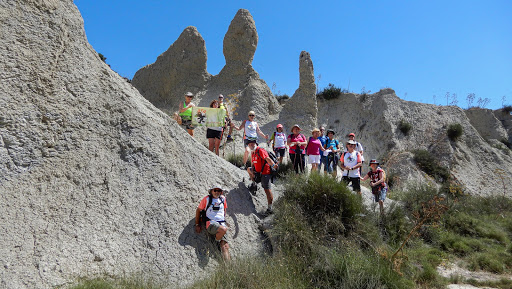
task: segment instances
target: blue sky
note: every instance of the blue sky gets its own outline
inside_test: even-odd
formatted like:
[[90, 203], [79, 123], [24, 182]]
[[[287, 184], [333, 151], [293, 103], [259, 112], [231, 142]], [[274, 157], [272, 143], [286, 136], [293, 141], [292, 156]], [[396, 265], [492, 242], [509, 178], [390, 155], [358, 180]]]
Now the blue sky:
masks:
[[292, 95], [299, 85], [299, 55], [302, 50], [310, 52], [320, 89], [331, 83], [359, 94], [363, 88], [374, 93], [383, 87], [392, 87], [401, 99], [446, 105], [446, 93], [456, 93], [459, 107], [467, 108], [466, 95], [474, 92], [477, 98], [488, 98], [492, 101], [486, 108], [502, 108], [502, 97], [505, 96], [505, 104], [512, 104], [512, 0], [422, 1], [266, 1], [165, 1], [161, 0], [131, 1], [104, 1], [74, 0], [82, 15], [88, 40], [95, 49], [107, 57], [107, 63], [122, 76], [131, 78], [139, 68], [151, 63], [173, 43], [187, 26], [195, 26], [205, 40], [208, 56], [207, 69], [210, 74], [217, 74], [225, 64], [222, 48], [223, 38], [237, 10], [241, 8], [248, 9], [255, 20], [259, 38], [253, 66], [270, 88], [276, 93]]

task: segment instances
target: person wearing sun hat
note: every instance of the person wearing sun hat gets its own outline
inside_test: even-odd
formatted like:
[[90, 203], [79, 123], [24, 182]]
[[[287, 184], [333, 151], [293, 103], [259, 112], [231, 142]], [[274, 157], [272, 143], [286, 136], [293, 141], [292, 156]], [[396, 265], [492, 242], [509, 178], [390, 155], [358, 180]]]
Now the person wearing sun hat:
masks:
[[312, 130], [312, 135], [308, 140], [306, 148], [306, 153], [308, 156], [308, 161], [311, 165], [311, 171], [317, 171], [320, 163], [320, 155], [325, 150], [322, 145], [320, 140], [318, 138], [320, 135], [320, 129], [316, 128]]
[[339, 141], [334, 138], [335, 134], [334, 130], [329, 129], [328, 131], [327, 129], [327, 135], [328, 137], [324, 146], [325, 149], [327, 153], [327, 157], [326, 164], [324, 168], [324, 172], [331, 173], [336, 179], [337, 175], [338, 153], [340, 150], [339, 145]]
[[289, 154], [290, 160], [293, 164], [295, 173], [304, 172], [305, 164], [305, 148], [307, 144], [307, 140], [305, 136], [300, 133], [301, 129], [299, 125], [295, 124], [291, 129], [292, 134], [288, 135], [287, 140], [287, 144], [289, 147]]
[[246, 168], [245, 166], [250, 154], [250, 150], [248, 148], [249, 141], [255, 140], [257, 143], [258, 135], [263, 137], [268, 141], [268, 135], [265, 135], [261, 130], [257, 122], [254, 120], [256, 116], [254, 111], [248, 111], [248, 120], [244, 120], [239, 127], [234, 127], [235, 129], [240, 130], [244, 129], [244, 135], [243, 137], [245, 150], [243, 158], [243, 166], [240, 168], [245, 170]]
[[285, 133], [284, 134], [284, 129], [282, 124], [278, 124], [276, 127], [276, 130], [272, 135], [268, 141], [268, 146], [271, 142], [272, 143], [272, 147], [275, 154], [278, 159], [278, 164], [281, 165], [284, 156], [286, 151], [286, 143], [287, 137]]
[[228, 228], [227, 224], [225, 220], [227, 205], [226, 199], [223, 195], [224, 189], [219, 185], [214, 185], [209, 191], [208, 195], [202, 199], [196, 210], [195, 221], [195, 229], [196, 233], [200, 233], [202, 229], [200, 221], [201, 212], [205, 210], [206, 220], [206, 229], [209, 234], [215, 237], [215, 240], [220, 243], [221, 255], [224, 260], [230, 260], [229, 247], [228, 240], [226, 235]]
[[371, 169], [361, 180], [365, 180], [369, 178], [370, 180], [370, 185], [372, 188], [372, 193], [374, 196], [374, 200], [379, 203], [380, 211], [381, 215], [384, 214], [384, 210], [383, 203], [385, 200], [388, 189], [387, 185], [385, 181], [386, 175], [383, 169], [379, 166], [379, 162], [375, 159], [371, 159], [369, 165]]
[[355, 191], [361, 195], [360, 180], [360, 173], [359, 169], [362, 165], [361, 157], [360, 153], [355, 150], [356, 142], [352, 140], [346, 141], [347, 151], [343, 153], [340, 159], [340, 167], [344, 170], [342, 179], [347, 185], [352, 182], [352, 187], [354, 191]]
[[179, 115], [181, 118], [181, 126], [186, 129], [189, 134], [189, 135], [194, 136], [194, 132], [193, 131], [195, 127], [193, 126], [192, 125], [192, 107], [196, 106], [191, 102], [194, 97], [193, 93], [189, 92], [188, 91], [185, 95], [185, 100], [182, 105], [183, 106], [179, 108]]
[[[356, 142], [356, 145], [355, 150], [359, 152], [361, 156], [362, 164], [364, 165], [364, 158], [363, 154], [364, 152], [363, 148], [361, 144], [355, 140], [355, 133], [349, 133], [348, 136], [349, 140], [352, 140]], [[362, 168], [363, 166], [361, 166], [359, 170], [360, 170], [360, 174], [362, 174]]]

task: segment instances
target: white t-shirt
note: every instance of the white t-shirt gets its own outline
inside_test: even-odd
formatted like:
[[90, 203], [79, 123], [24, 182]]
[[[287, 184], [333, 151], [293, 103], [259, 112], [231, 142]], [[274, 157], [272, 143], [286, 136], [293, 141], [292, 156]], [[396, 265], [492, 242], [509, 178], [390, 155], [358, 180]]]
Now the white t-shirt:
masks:
[[358, 142], [357, 143], [355, 149], [355, 151], [359, 152], [361, 155], [361, 160], [363, 163], [364, 159], [364, 156], [362, 155], [363, 149], [362, 145]]
[[283, 132], [279, 133], [280, 132], [275, 132], [274, 139], [274, 148], [285, 148], [286, 146], [287, 135]]
[[257, 122], [253, 121], [246, 120], [245, 123], [244, 132], [246, 137], [249, 138], [253, 139], [257, 139], [257, 126], [258, 128]]
[[[354, 150], [352, 153], [346, 152], [342, 155], [341, 161], [342, 161], [344, 166], [348, 167], [352, 167], [357, 166], [358, 162], [362, 162], [360, 153], [358, 151]], [[347, 176], [352, 178], [356, 178], [360, 177], [359, 168], [351, 170], [350, 171], [346, 170], [343, 171], [343, 176]]]

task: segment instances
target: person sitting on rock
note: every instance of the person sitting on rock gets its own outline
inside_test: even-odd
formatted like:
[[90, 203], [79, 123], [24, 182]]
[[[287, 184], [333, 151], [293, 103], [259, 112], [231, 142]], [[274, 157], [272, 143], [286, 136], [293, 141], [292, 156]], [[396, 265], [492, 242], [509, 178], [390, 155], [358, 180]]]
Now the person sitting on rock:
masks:
[[255, 111], [249, 111], [248, 116], [249, 120], [244, 120], [240, 126], [238, 127], [235, 126], [235, 129], [240, 130], [244, 129], [244, 136], [243, 138], [244, 142], [245, 150], [243, 158], [243, 164], [242, 169], [245, 169], [245, 165], [249, 157], [250, 151], [248, 147], [249, 141], [257, 141], [258, 134], [268, 140], [268, 135], [265, 135], [260, 129], [258, 123], [254, 121], [255, 117]]
[[370, 185], [372, 188], [372, 193], [374, 196], [374, 200], [379, 203], [380, 211], [381, 215], [384, 214], [384, 210], [383, 203], [386, 197], [387, 192], [388, 188], [385, 179], [385, 173], [383, 169], [379, 167], [379, 163], [376, 159], [372, 159], [369, 164], [371, 169], [361, 180], [365, 180], [370, 178]]
[[271, 142], [272, 143], [272, 147], [275, 154], [278, 159], [278, 165], [281, 165], [282, 162], [286, 151], [286, 143], [287, 137], [285, 133], [283, 131], [283, 125], [279, 123], [276, 127], [276, 131], [273, 133], [268, 142], [269, 146]]
[[[349, 140], [352, 140], [356, 142], [356, 145], [355, 150], [359, 152], [361, 156], [362, 164], [364, 164], [364, 159], [363, 152], [364, 154], [363, 148], [361, 144], [355, 140], [355, 134], [353, 133], [349, 133], [348, 136]], [[362, 175], [362, 165], [359, 170], [360, 170], [360, 174]]]
[[336, 179], [337, 175], [338, 154], [340, 150], [339, 145], [339, 141], [335, 139], [334, 138], [335, 132], [332, 130], [327, 130], [327, 134], [328, 138], [327, 139], [324, 147], [326, 151], [328, 151], [326, 163], [324, 169], [327, 173], [331, 173]]
[[195, 223], [195, 229], [196, 233], [200, 233], [202, 229], [200, 221], [201, 211], [206, 211], [206, 227], [207, 233], [215, 237], [215, 240], [220, 243], [221, 254], [223, 259], [226, 261], [230, 261], [229, 246], [226, 234], [228, 229], [225, 219], [227, 207], [226, 199], [223, 195], [223, 191], [224, 191], [220, 185], [215, 185], [209, 190], [209, 194], [202, 199], [196, 210]]
[[[217, 155], [219, 155], [219, 148], [220, 146], [223, 129], [223, 127], [208, 127], [206, 133], [209, 144], [209, 150], [213, 152]], [[213, 100], [210, 104], [210, 108], [219, 108], [218, 102], [217, 100]]]
[[278, 165], [274, 163], [270, 157], [265, 149], [260, 148], [255, 140], [250, 140], [248, 143], [248, 147], [251, 152], [252, 167], [248, 167], [247, 171], [253, 183], [251, 186], [255, 186], [255, 183], [261, 182], [261, 184], [265, 192], [267, 199], [268, 206], [266, 214], [270, 214], [273, 212], [272, 207], [273, 199], [273, 195], [271, 191], [271, 178], [272, 180], [271, 167], [277, 169]]
[[219, 108], [226, 110], [225, 126], [224, 130], [225, 129], [229, 128], [229, 130], [226, 141], [229, 142], [233, 141], [232, 137], [231, 136], [234, 125], [231, 121], [231, 119], [229, 116], [229, 112], [225, 105], [223, 101], [224, 100], [224, 96], [221, 94], [218, 96]]
[[352, 187], [354, 191], [355, 191], [361, 195], [360, 180], [360, 176], [359, 167], [362, 166], [361, 156], [359, 152], [355, 151], [356, 142], [352, 140], [348, 140], [346, 144], [347, 144], [347, 151], [343, 153], [340, 159], [340, 167], [344, 170], [342, 179], [347, 185], [352, 182]]
[[191, 102], [194, 97], [194, 96], [191, 92], [187, 92], [185, 95], [185, 100], [182, 105], [179, 109], [179, 117], [180, 115], [182, 121], [181, 126], [185, 128], [190, 135], [193, 136], [194, 132], [193, 133], [194, 128], [192, 125], [192, 109], [195, 105]]
[[291, 130], [292, 134], [288, 135], [287, 140], [287, 144], [289, 147], [289, 154], [290, 160], [293, 164], [295, 172], [298, 174], [300, 172], [304, 172], [305, 164], [305, 148], [307, 144], [307, 140], [305, 136], [300, 133], [301, 129], [299, 125], [295, 124]]
[[321, 142], [318, 138], [320, 135], [320, 131], [318, 128], [314, 128], [312, 132], [312, 137], [309, 138], [307, 144], [306, 149], [306, 153], [308, 156], [308, 160], [312, 167], [311, 166], [311, 171], [317, 171], [318, 167], [320, 163], [320, 155], [325, 150], [322, 146]]

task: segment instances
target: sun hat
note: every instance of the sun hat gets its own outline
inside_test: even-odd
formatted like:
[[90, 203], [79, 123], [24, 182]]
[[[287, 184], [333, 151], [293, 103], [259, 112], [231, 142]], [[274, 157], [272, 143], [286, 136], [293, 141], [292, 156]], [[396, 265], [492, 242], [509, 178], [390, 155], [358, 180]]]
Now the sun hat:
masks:
[[327, 134], [332, 133], [334, 136], [335, 134], [335, 132], [333, 130], [329, 129], [327, 130]]
[[225, 190], [218, 184], [215, 184], [215, 185], [211, 187], [210, 191], [212, 191], [216, 189], [219, 189], [223, 191]]
[[349, 140], [345, 143], [347, 144], [351, 144], [356, 145], [357, 143], [353, 140]]
[[349, 136], [354, 136], [355, 138], [355, 134], [353, 133], [349, 133], [348, 136], [351, 137]]
[[248, 142], [248, 144], [255, 143], [257, 146], [257, 140], [251, 139], [253, 140], [248, 140], [247, 144]]
[[251, 110], [251, 111], [248, 112], [248, 115], [255, 115], [255, 112]]
[[223, 98], [225, 97], [221, 94], [219, 94], [218, 98]]
[[278, 124], [276, 127], [276, 129], [279, 128], [283, 128], [283, 125], [282, 124]]
[[369, 165], [373, 164], [377, 164], [378, 166], [379, 162], [375, 159], [371, 159]]
[[291, 130], [293, 133], [293, 129], [296, 127], [300, 130], [301, 130], [300, 126], [297, 124], [296, 124], [292, 126]]
[[190, 92], [188, 92], [184, 95], [190, 97], [192, 97], [193, 99], [194, 95], [194, 94]]
[[319, 132], [321, 131], [317, 128], [314, 128], [311, 133], [313, 134], [315, 132]]

